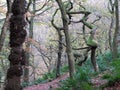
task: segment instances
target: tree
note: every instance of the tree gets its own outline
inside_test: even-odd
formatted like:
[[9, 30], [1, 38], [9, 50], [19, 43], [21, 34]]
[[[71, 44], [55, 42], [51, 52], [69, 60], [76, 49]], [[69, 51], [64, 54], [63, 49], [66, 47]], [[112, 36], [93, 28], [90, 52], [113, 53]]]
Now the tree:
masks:
[[113, 53], [112, 40], [112, 31], [114, 24], [114, 4], [112, 0], [109, 0], [108, 9], [111, 15], [111, 19], [110, 28], [108, 33], [109, 37], [109, 44], [112, 55]]
[[60, 69], [61, 63], [62, 51], [63, 47], [62, 42], [63, 42], [62, 37], [63, 37], [61, 32], [62, 28], [63, 27], [57, 27], [54, 23], [54, 17], [56, 14], [58, 10], [59, 9], [57, 9], [54, 14], [53, 14], [51, 23], [53, 27], [57, 30], [58, 36], [58, 41], [59, 39], [58, 44], [58, 58], [56, 68], [56, 78], [60, 76]]
[[[33, 35], [34, 31], [33, 32], [34, 26], [34, 20], [35, 16], [40, 15], [45, 12], [45, 11], [49, 9], [50, 8], [48, 8], [44, 10], [42, 11], [44, 12], [37, 13], [42, 10], [50, 0], [46, 0], [44, 4], [43, 2], [43, 5], [39, 8], [37, 8], [37, 5], [39, 5], [39, 0], [38, 2], [35, 0], [29, 0], [29, 2], [27, 6], [27, 14], [26, 12], [27, 19], [29, 26], [29, 34], [27, 38], [28, 38], [27, 42], [26, 43], [26, 50], [29, 50], [27, 51], [26, 52], [26, 64], [28, 67], [30, 63], [30, 59], [31, 53], [30, 55], [31, 51], [30, 53], [30, 48], [32, 48], [32, 45], [30, 41], [29, 42], [30, 38], [32, 40], [33, 39]], [[28, 83], [29, 81], [29, 68], [25, 68], [24, 71], [24, 81]], [[30, 7], [31, 7], [31, 11], [32, 13], [29, 12]], [[28, 21], [28, 16], [30, 18]]]
[[115, 15], [115, 31], [114, 32], [112, 45], [109, 40], [110, 46], [113, 48], [111, 48], [113, 56], [114, 59], [118, 58], [118, 51], [119, 47], [118, 46], [120, 37], [119, 39], [119, 31], [120, 33], [119, 28], [120, 30], [119, 23], [119, 1], [117, 0], [111, 1], [113, 0], [109, 0], [110, 6], [109, 10], [112, 15], [111, 18], [111, 24], [110, 28], [109, 35], [110, 38], [108, 39], [111, 39], [110, 35], [111, 37], [111, 33], [110, 33], [113, 26], [113, 20], [114, 22], [113, 18]]
[[[33, 26], [34, 22], [32, 21], [34, 21], [34, 17], [33, 16], [29, 18], [31, 19], [28, 21], [29, 25], [29, 37], [27, 37], [32, 39], [33, 37]], [[26, 42], [26, 49], [27, 47], [28, 51], [26, 51], [26, 65], [29, 66], [30, 57], [30, 53], [31, 43], [30, 42]], [[29, 81], [29, 68], [25, 68], [24, 71], [24, 82], [28, 83]], [[33, 7], [32, 5], [33, 13], [34, 15], [35, 13], [35, 7], [36, 3], [35, 5], [35, 0], [33, 0], [33, 4], [32, 3]], [[28, 8], [26, 9], [29, 9], [29, 7], [32, 2], [31, 0], [29, 0]], [[27, 16], [27, 18], [28, 18], [28, 17]]]
[[118, 49], [117, 42], [117, 38], [119, 35], [118, 36], [119, 30], [119, 7], [118, 0], [115, 0], [115, 4], [114, 2], [115, 6], [115, 17], [116, 21], [115, 26], [115, 30], [113, 40], [113, 57], [114, 59], [118, 58]]
[[12, 4], [11, 0], [6, 0], [7, 4], [7, 11], [6, 16], [2, 29], [0, 36], [0, 53], [1, 51], [5, 40], [7, 29], [8, 31], [9, 25], [9, 20], [11, 16], [11, 6]]
[[20, 78], [23, 73], [23, 71], [22, 66], [25, 65], [26, 58], [25, 56], [25, 52], [22, 47], [23, 42], [24, 43], [26, 37], [26, 33], [27, 34], [25, 29], [24, 28], [26, 24], [25, 18], [26, 8], [25, 10], [26, 2], [25, 0], [14, 0], [12, 6], [12, 14], [13, 14], [10, 19], [10, 42], [9, 42], [11, 49], [10, 54], [8, 58], [10, 62], [10, 66], [8, 70], [7, 69], [7, 73], [5, 85], [5, 90], [22, 90], [21, 83], [21, 78]]
[[66, 50], [68, 58], [69, 72], [71, 80], [73, 77], [74, 79], [73, 74], [75, 73], [75, 69], [74, 58], [72, 51], [72, 45], [71, 47], [70, 37], [68, 23], [69, 23], [67, 18], [67, 14], [64, 6], [61, 0], [56, 0], [56, 2], [57, 2], [61, 12], [62, 19], [64, 32], [65, 34], [66, 46]]

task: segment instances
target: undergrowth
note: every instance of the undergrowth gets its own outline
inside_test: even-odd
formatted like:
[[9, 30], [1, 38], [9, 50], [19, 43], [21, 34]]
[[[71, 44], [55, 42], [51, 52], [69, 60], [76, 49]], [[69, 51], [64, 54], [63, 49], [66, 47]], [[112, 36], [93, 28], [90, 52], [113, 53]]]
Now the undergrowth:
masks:
[[[41, 83], [43, 83], [51, 81], [54, 79], [55, 79], [56, 75], [56, 71], [54, 70], [50, 73], [46, 73], [41, 77], [33, 81], [27, 83], [25, 82], [22, 83], [22, 85], [24, 88], [28, 86], [37, 85]], [[61, 70], [61, 74], [63, 74], [67, 72], [68, 72], [68, 65], [67, 67], [66, 65], [62, 67]]]
[[[108, 83], [102, 87], [102, 88], [114, 86], [115, 82], [120, 82], [120, 58], [114, 60], [110, 63], [111, 67], [111, 72], [109, 74], [105, 74], [103, 77], [103, 79], [107, 79], [108, 81]], [[106, 77], [108, 78], [105, 78]]]
[[[99, 90], [97, 89], [93, 88], [90, 79], [91, 81], [91, 77], [94, 77], [101, 73], [103, 73], [103, 72], [108, 70], [111, 72], [106, 74], [102, 77], [102, 79], [106, 79], [110, 82], [106, 85], [108, 86], [115, 82], [113, 81], [120, 80], [120, 59], [114, 60], [112, 60], [112, 56], [110, 52], [106, 52], [106, 53], [99, 55], [98, 55], [96, 59], [99, 67], [99, 72], [94, 72], [93, 67], [91, 63], [91, 61], [89, 57], [86, 62], [81, 66], [77, 66], [76, 64], [76, 73], [74, 75], [74, 79], [67, 78], [66, 80], [61, 81], [61, 85], [60, 88], [56, 89], [57, 90], [71, 90], [71, 89], [73, 86], [75, 90]], [[56, 74], [54, 69], [53, 72], [44, 74], [42, 78], [39, 78], [33, 82], [27, 83], [29, 84], [23, 83], [24, 88], [25, 87], [31, 85], [36, 85], [40, 83], [44, 83], [54, 79]], [[61, 68], [61, 74], [68, 72], [68, 66], [65, 66]], [[112, 71], [112, 75], [111, 73]], [[102, 89], [98, 89], [100, 90]]]
[[[98, 55], [96, 59], [99, 66], [99, 72], [94, 72], [90, 58], [86, 59], [88, 60], [81, 66], [82, 67], [76, 66], [77, 71], [76, 69], [76, 72], [74, 76], [74, 79], [72, 79], [68, 78], [68, 79], [62, 82], [61, 87], [56, 90], [72, 90], [73, 87], [75, 90], [102, 90], [99, 88], [95, 88], [94, 86], [94, 89], [91, 83], [91, 77], [95, 77], [96, 76], [104, 71], [109, 70], [111, 68], [112, 56], [110, 52], [106, 52], [105, 54]], [[111, 76], [109, 75], [107, 75], [102, 78], [111, 78]]]
[[93, 90], [90, 82], [90, 73], [88, 69], [86, 68], [87, 69], [84, 68], [83, 70], [83, 67], [77, 67], [76, 73], [74, 74], [74, 78], [72, 79], [69, 78], [63, 81], [62, 82], [61, 87], [55, 90], [72, 90], [73, 86], [74, 88], [74, 90]]

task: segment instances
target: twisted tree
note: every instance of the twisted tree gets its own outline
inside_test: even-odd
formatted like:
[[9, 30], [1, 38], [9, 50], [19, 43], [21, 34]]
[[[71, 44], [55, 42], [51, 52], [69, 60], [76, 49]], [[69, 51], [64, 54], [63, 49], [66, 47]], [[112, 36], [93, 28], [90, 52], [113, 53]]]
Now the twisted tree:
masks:
[[21, 78], [22, 73], [23, 75], [22, 65], [25, 65], [26, 58], [25, 56], [25, 52], [23, 48], [22, 49], [22, 45], [24, 42], [26, 37], [26, 33], [27, 34], [25, 29], [24, 28], [26, 24], [25, 17], [26, 8], [25, 10], [26, 2], [25, 0], [14, 0], [13, 4], [12, 5], [12, 15], [10, 19], [10, 42], [9, 42], [11, 49], [10, 54], [8, 58], [10, 62], [10, 66], [7, 72], [6, 82], [5, 89], [6, 90], [22, 90], [20, 76]]

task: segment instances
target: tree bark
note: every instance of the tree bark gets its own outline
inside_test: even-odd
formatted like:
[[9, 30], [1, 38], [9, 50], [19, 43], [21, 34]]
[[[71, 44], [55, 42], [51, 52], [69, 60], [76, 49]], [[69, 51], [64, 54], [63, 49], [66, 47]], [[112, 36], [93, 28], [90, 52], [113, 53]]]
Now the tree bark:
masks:
[[117, 38], [119, 31], [118, 33], [119, 29], [119, 11], [118, 0], [115, 0], [115, 13], [116, 23], [114, 35], [113, 40], [113, 57], [115, 60], [118, 56], [118, 51], [117, 46], [118, 48], [117, 43]]
[[98, 72], [99, 71], [98, 66], [96, 62], [96, 58], [95, 54], [96, 50], [97, 47], [91, 47], [91, 61], [93, 65], [94, 70], [96, 71], [94, 72]]
[[[29, 38], [32, 39], [33, 37], [33, 26], [34, 22], [32, 21], [34, 21], [34, 17], [31, 17], [29, 23]], [[29, 81], [29, 68], [25, 68], [24, 71], [24, 82], [28, 83]], [[26, 65], [29, 66], [30, 55], [30, 51], [26, 52]], [[35, 7], [36, 8], [35, 4], [35, 0], [33, 0], [33, 4], [32, 8], [33, 10], [33, 14], [35, 14], [35, 9], [36, 11]], [[26, 48], [28, 48], [28, 51], [31, 47], [31, 43], [29, 42], [28, 42], [27, 41]]]
[[56, 78], [60, 76], [60, 71], [61, 61], [62, 49], [63, 48], [62, 43], [62, 35], [60, 30], [57, 30], [59, 38], [59, 41], [58, 48], [59, 46], [58, 55], [57, 67], [56, 72]]
[[25, 40], [27, 32], [26, 31], [24, 28], [26, 24], [24, 15], [26, 12], [25, 5], [26, 7], [25, 3], [26, 4], [25, 0], [14, 0], [12, 6], [12, 14], [13, 14], [10, 19], [10, 42], [9, 42], [11, 49], [10, 54], [8, 58], [10, 62], [10, 66], [8, 70], [7, 69], [7, 73], [5, 85], [5, 90], [22, 90], [21, 81], [21, 77], [23, 73], [22, 66], [25, 65], [26, 58], [25, 56], [25, 52], [22, 47], [23, 44]]
[[73, 77], [74, 79], [73, 75], [75, 72], [75, 63], [74, 65], [75, 61], [74, 63], [74, 57], [72, 51], [71, 43], [70, 42], [70, 38], [69, 31], [68, 22], [67, 15], [65, 9], [61, 0], [56, 0], [57, 4], [58, 3], [61, 13], [63, 25], [65, 35], [66, 45], [67, 46], [66, 49], [67, 54], [68, 58], [69, 72], [71, 80]]

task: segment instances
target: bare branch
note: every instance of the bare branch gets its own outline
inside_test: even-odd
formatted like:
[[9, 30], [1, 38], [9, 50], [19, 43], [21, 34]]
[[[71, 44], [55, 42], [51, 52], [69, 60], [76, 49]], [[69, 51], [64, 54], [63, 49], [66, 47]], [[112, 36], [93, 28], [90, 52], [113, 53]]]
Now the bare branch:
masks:
[[96, 23], [98, 21], [103, 17], [99, 16], [97, 16], [99, 17], [90, 24], [92, 24]]
[[52, 41], [56, 41], [61, 43], [61, 45], [62, 43], [64, 47], [65, 46], [66, 48], [66, 44], [63, 44], [65, 43], [58, 41], [60, 40], [50, 40]]
[[51, 6], [47, 8], [41, 12], [33, 16], [38, 16], [42, 14], [48, 10], [52, 8], [52, 6]]
[[26, 9], [27, 11], [32, 3], [32, 0], [29, 0], [29, 1], [28, 5]]
[[82, 48], [71, 48], [74, 50], [78, 50], [87, 49], [91, 47], [84, 47]]
[[88, 15], [92, 13], [88, 11], [78, 11], [76, 12], [67, 12], [67, 14], [88, 14]]
[[53, 27], [57, 30], [64, 30], [64, 28], [59, 27], [54, 24], [54, 18], [57, 13], [59, 9], [56, 9], [56, 10], [52, 17], [51, 23]]
[[46, 1], [48, 0], [46, 0], [42, 7], [39, 9], [34, 11], [37, 12], [43, 9], [47, 4], [50, 0]]
[[93, 29], [93, 26], [85, 21], [83, 20], [80, 21], [86, 26], [91, 29]]
[[79, 6], [85, 10], [87, 9], [82, 5], [81, 4], [79, 1]]

